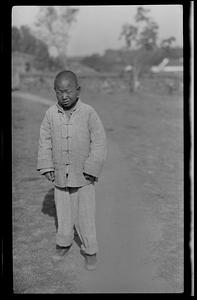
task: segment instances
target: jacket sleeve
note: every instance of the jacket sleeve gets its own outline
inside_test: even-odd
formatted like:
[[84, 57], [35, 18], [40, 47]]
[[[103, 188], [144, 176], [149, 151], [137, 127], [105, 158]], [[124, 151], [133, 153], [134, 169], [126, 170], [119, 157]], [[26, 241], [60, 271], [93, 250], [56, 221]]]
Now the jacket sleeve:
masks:
[[88, 174], [92, 175], [98, 178], [102, 170], [104, 162], [105, 162], [107, 154], [106, 137], [105, 131], [102, 123], [98, 115], [95, 110], [92, 110], [90, 114], [89, 122], [90, 138], [90, 152], [88, 157], [84, 165], [84, 172]]
[[40, 131], [40, 136], [39, 140], [38, 153], [37, 170], [40, 171], [43, 169], [50, 169], [54, 170], [53, 162], [52, 157], [52, 146], [51, 131], [51, 127], [49, 119], [48, 111], [47, 111], [43, 120], [41, 124]]

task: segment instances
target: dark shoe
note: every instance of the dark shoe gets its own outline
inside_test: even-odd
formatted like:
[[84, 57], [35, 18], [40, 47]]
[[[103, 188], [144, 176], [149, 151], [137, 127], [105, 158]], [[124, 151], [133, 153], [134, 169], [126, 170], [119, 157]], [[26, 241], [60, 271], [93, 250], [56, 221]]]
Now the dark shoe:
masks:
[[56, 245], [56, 253], [51, 257], [55, 260], [61, 260], [69, 250], [71, 246], [72, 245], [65, 247], [61, 247], [63, 246]]
[[96, 254], [91, 255], [87, 254], [85, 254], [85, 266], [87, 270], [94, 270], [96, 269], [96, 265], [97, 261]]

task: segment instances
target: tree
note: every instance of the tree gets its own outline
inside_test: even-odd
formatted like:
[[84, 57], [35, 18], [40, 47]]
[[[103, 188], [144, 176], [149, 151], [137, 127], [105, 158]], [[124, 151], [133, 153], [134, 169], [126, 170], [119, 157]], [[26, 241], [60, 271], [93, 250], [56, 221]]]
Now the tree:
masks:
[[46, 69], [55, 69], [59, 68], [60, 70], [60, 64], [59, 60], [54, 58], [50, 57], [47, 45], [41, 40], [36, 38], [33, 34], [31, 28], [25, 25], [24, 25], [19, 28], [15, 27], [12, 27], [12, 51], [16, 51], [32, 55], [34, 57], [33, 61], [34, 67], [41, 70]]
[[20, 27], [21, 39], [21, 43], [20, 50], [21, 52], [34, 55], [36, 50], [36, 39], [34, 35], [32, 34], [31, 29], [26, 25], [24, 25]]
[[62, 6], [42, 6], [39, 11], [36, 24], [36, 28], [35, 33], [38, 38], [44, 40], [47, 45], [50, 53], [55, 57], [59, 56], [62, 60], [65, 67], [66, 65], [67, 48], [70, 36], [69, 35], [73, 23], [76, 19], [76, 16], [78, 9], [72, 7]]
[[175, 37], [170, 37], [166, 39], [164, 39], [162, 40], [161, 45], [162, 48], [170, 48], [171, 47], [173, 42], [175, 42], [176, 38], [175, 40]]
[[21, 44], [21, 36], [20, 31], [17, 27], [13, 26], [12, 29], [12, 51], [19, 51]]
[[172, 46], [175, 41], [176, 41], [175, 37], [170, 37], [166, 39], [164, 39], [161, 41], [161, 45], [160, 45], [162, 50], [164, 51], [165, 55], [165, 56], [170, 57], [171, 57], [173, 51], [173, 47]]
[[38, 70], [48, 69], [50, 59], [50, 55], [49, 54], [47, 45], [43, 42], [37, 39], [36, 38], [35, 53], [34, 64], [35, 68], [40, 69]]
[[[124, 24], [120, 35], [120, 39], [124, 38], [126, 45], [126, 50], [133, 50], [132, 61], [129, 63], [132, 64], [132, 68], [130, 84], [131, 91], [135, 91], [139, 85], [139, 81], [142, 76], [149, 68], [156, 54], [158, 55], [158, 48], [157, 43], [159, 26], [152, 18], [148, 16], [150, 10], [142, 7], [138, 7], [136, 14], [134, 18], [136, 24]], [[173, 41], [171, 37], [171, 42]]]

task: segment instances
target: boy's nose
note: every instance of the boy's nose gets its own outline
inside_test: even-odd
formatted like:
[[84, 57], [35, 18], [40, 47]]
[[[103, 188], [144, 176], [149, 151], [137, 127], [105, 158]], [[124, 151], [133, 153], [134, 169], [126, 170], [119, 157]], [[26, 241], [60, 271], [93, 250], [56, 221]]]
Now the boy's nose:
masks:
[[67, 98], [67, 93], [65, 91], [62, 96], [64, 99]]

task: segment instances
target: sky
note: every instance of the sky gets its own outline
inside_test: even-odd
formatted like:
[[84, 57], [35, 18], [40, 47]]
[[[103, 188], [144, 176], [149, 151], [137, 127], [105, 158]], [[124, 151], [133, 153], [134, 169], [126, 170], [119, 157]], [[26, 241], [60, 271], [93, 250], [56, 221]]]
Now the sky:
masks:
[[[114, 5], [112, 6], [72, 6], [79, 8], [79, 12], [77, 16], [77, 21], [72, 27], [70, 35], [70, 40], [68, 48], [68, 56], [77, 56], [90, 55], [94, 53], [103, 54], [106, 49], [119, 49], [124, 46], [124, 41], [119, 39], [122, 25], [126, 23], [134, 23], [134, 16], [136, 12], [137, 6], [133, 5]], [[183, 45], [183, 26], [182, 5], [145, 5], [144, 7], [151, 9], [149, 15], [159, 24], [159, 40], [173, 36], [176, 38], [176, 43], [179, 47]], [[28, 25], [33, 28], [39, 10], [39, 6], [14, 6], [12, 10], [12, 26], [20, 27], [22, 25]]]

